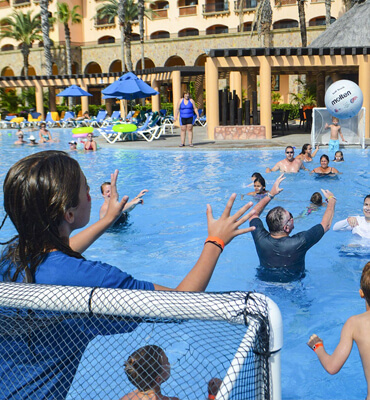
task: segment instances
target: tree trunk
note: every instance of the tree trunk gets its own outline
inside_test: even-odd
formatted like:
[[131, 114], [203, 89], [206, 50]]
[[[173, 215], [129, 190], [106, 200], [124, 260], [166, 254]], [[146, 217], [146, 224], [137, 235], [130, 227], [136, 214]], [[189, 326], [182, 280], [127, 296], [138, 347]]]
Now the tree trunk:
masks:
[[49, 34], [50, 27], [49, 24], [49, 19], [48, 4], [49, 0], [40, 0], [41, 27], [43, 36], [44, 55], [45, 59], [45, 67], [47, 75], [52, 75], [52, 63], [51, 46], [51, 42]]
[[141, 69], [144, 69], [145, 67], [144, 47], [144, 16], [145, 0], [138, 0], [138, 13], [139, 25], [140, 35], [141, 55]]
[[243, 9], [244, 1], [246, 0], [239, 0], [238, 8], [239, 10], [239, 32], [243, 32], [243, 26], [244, 16]]
[[30, 50], [28, 45], [24, 43], [22, 43], [22, 46], [21, 51], [23, 56], [24, 68], [24, 76], [27, 77], [28, 77], [29, 65], [29, 58]]
[[126, 70], [125, 51], [125, 39], [124, 26], [120, 26], [121, 36], [121, 58], [122, 70], [125, 74]]
[[125, 12], [126, 8], [127, 0], [119, 0], [117, 11], [120, 26], [121, 32], [121, 48], [122, 68], [123, 72], [126, 72], [125, 50], [125, 41], [126, 43], [125, 34], [125, 28], [126, 30], [125, 23]]
[[298, 0], [298, 5], [299, 21], [301, 36], [302, 47], [307, 47], [307, 32], [306, 27], [305, 8], [305, 4], [304, 0]]
[[131, 33], [132, 31], [130, 22], [127, 22], [125, 28], [125, 39], [124, 37], [125, 43], [126, 53], [127, 59], [127, 63], [128, 71], [131, 72], [133, 71], [132, 59], [131, 52]]
[[67, 68], [67, 72], [70, 76], [72, 73], [72, 69], [71, 50], [71, 41], [70, 30], [68, 24], [64, 24], [65, 34], [65, 40], [66, 54]]
[[331, 0], [325, 0], [326, 19], [326, 29], [330, 26], [331, 22]]

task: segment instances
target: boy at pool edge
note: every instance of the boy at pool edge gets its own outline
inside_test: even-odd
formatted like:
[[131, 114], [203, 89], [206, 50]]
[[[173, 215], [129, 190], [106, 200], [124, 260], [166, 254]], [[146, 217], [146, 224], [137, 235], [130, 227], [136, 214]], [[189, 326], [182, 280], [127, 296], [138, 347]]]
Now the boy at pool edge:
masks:
[[[122, 222], [121, 219], [127, 220], [127, 214], [135, 208], [139, 204], [143, 204], [144, 202], [142, 198], [148, 191], [147, 189], [143, 189], [132, 201], [126, 203], [124, 207], [121, 215], [116, 222]], [[106, 215], [108, 208], [111, 196], [112, 190], [111, 182], [104, 182], [101, 186], [101, 192], [103, 196], [104, 202], [100, 209], [99, 214], [99, 218], [102, 219]]]
[[[111, 195], [107, 211], [103, 218], [71, 237], [72, 231], [85, 227], [90, 220], [91, 202], [88, 183], [77, 161], [64, 152], [53, 150], [34, 153], [20, 160], [11, 167], [5, 178], [3, 187], [5, 216], [2, 226], [8, 215], [18, 234], [7, 242], [0, 261], [0, 280], [4, 281], [56, 285], [150, 290], [195, 291], [205, 291], [224, 247], [237, 236], [250, 232], [255, 228], [240, 228], [254, 214], [254, 210], [244, 215], [254, 203], [250, 202], [231, 215], [231, 210], [236, 197], [235, 193], [231, 195], [219, 219], [214, 219], [209, 203], [206, 210], [208, 235], [197, 261], [179, 284], [172, 288], [146, 281], [138, 280], [116, 267], [103, 262], [86, 260], [81, 254], [120, 218], [128, 197], [124, 196], [120, 201], [116, 188], [118, 169], [111, 176]], [[99, 333], [84, 329], [82, 324], [58, 324], [58, 328], [43, 331], [43, 341], [33, 337], [26, 346], [22, 337], [12, 336], [12, 349], [7, 341], [0, 341], [0, 357], [4, 360], [1, 365], [2, 370], [1, 389], [4, 396], [10, 398], [16, 393], [18, 398], [45, 398], [45, 391], [50, 394], [49, 398], [66, 398], [82, 356], [87, 346]], [[117, 333], [117, 328], [109, 323], [102, 331], [104, 335]], [[3, 357], [11, 351], [16, 352], [22, 348], [22, 357]], [[33, 345], [37, 343], [37, 352], [43, 355], [42, 360], [35, 356]], [[129, 328], [125, 322], [121, 328], [121, 333], [125, 333]], [[47, 336], [52, 334], [52, 339]]]
[[326, 123], [324, 129], [330, 129], [329, 152], [337, 152], [339, 149], [339, 134], [342, 140], [342, 141], [348, 143], [344, 138], [342, 133], [341, 131], [341, 127], [339, 124], [339, 119], [333, 116], [332, 119], [332, 124], [330, 124], [330, 125]]
[[163, 349], [155, 345], [147, 345], [137, 350], [129, 356], [128, 360], [125, 363], [125, 371], [129, 380], [137, 389], [123, 396], [120, 400], [137, 400], [141, 399], [152, 400], [179, 400], [178, 397], [168, 397], [161, 394], [161, 385], [168, 380], [171, 374], [171, 367], [168, 359]]
[[370, 337], [369, 333], [370, 329], [370, 262], [368, 262], [363, 269], [361, 277], [359, 293], [361, 297], [365, 299], [366, 305], [366, 312], [350, 317], [343, 326], [339, 343], [331, 356], [324, 350], [323, 340], [314, 333], [310, 338], [307, 345], [315, 352], [324, 368], [328, 373], [333, 374], [338, 373], [346, 361], [352, 349], [353, 341], [356, 342], [360, 355], [367, 383], [367, 395], [366, 400], [370, 400], [370, 392], [369, 388], [370, 378]]

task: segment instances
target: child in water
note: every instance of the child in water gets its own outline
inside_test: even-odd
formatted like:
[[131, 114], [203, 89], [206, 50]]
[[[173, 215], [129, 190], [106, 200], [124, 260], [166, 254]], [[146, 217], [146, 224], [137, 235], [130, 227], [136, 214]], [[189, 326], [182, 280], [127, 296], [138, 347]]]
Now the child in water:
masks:
[[263, 196], [267, 194], [266, 188], [265, 190], [266, 185], [265, 180], [262, 176], [259, 176], [255, 178], [254, 183], [254, 190], [253, 192], [249, 192], [248, 195], [254, 196], [258, 196], [260, 198], [265, 197]]
[[168, 397], [161, 394], [161, 384], [167, 381], [170, 376], [170, 365], [167, 357], [164, 351], [159, 346], [153, 345], [147, 345], [137, 350], [132, 354], [129, 357], [125, 364], [125, 371], [129, 380], [137, 389], [123, 396], [120, 400], [137, 400], [141, 399], [150, 400], [180, 400], [176, 397]]
[[336, 152], [334, 158], [334, 160], [332, 161], [337, 162], [344, 162], [344, 159], [343, 152], [339, 150], [339, 151]]
[[310, 199], [311, 204], [297, 217], [304, 217], [310, 214], [315, 211], [318, 211], [319, 207], [327, 205], [323, 202], [322, 195], [318, 192], [314, 192]]
[[370, 400], [370, 351], [370, 337], [369, 333], [370, 321], [370, 262], [368, 262], [363, 269], [360, 282], [360, 288], [359, 293], [361, 298], [365, 299], [366, 308], [366, 312], [350, 317], [345, 323], [341, 332], [339, 344], [331, 355], [327, 353], [324, 347], [323, 340], [315, 334], [310, 337], [307, 345], [314, 351], [325, 370], [333, 375], [339, 372], [345, 363], [351, 352], [354, 342], [356, 343], [359, 351], [365, 376], [367, 381], [367, 394], [366, 399]]
[[348, 143], [344, 138], [342, 133], [341, 131], [341, 127], [339, 124], [339, 119], [335, 117], [332, 117], [332, 124], [325, 124], [325, 128], [323, 129], [330, 129], [329, 151], [330, 152], [337, 152], [339, 149], [339, 134], [342, 140], [342, 141]]

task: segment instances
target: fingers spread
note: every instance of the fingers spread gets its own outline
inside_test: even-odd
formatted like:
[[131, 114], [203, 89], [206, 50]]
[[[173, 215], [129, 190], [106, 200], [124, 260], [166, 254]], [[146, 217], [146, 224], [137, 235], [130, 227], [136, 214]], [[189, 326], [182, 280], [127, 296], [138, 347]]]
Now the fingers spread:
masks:
[[230, 213], [236, 197], [236, 193], [233, 193], [230, 197], [222, 214], [222, 217], [226, 218], [230, 216]]

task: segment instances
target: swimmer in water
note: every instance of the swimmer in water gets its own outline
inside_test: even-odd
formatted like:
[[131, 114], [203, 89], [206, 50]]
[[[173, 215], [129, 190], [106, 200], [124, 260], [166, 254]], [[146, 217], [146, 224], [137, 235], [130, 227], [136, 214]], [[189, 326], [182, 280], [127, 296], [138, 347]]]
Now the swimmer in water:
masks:
[[315, 173], [323, 175], [336, 174], [340, 173], [339, 172], [337, 169], [333, 167], [329, 167], [329, 157], [325, 154], [323, 154], [320, 158], [320, 162], [321, 166], [316, 168], [312, 170], [312, 173]]
[[300, 169], [306, 170], [308, 171], [301, 160], [297, 158], [294, 158], [294, 148], [291, 146], [287, 146], [285, 150], [286, 158], [280, 161], [272, 168], [266, 168], [266, 173], [268, 173], [280, 170], [282, 172], [294, 173], [298, 173]]
[[256, 172], [254, 172], [251, 177], [251, 181], [252, 181], [251, 183], [247, 185], [247, 187], [254, 186], [254, 182], [257, 177], [261, 177], [262, 179], [262, 175], [260, 173]]
[[311, 204], [297, 217], [304, 217], [312, 213], [313, 212], [318, 211], [319, 207], [324, 206], [326, 206], [326, 203], [324, 203], [322, 197], [321, 193], [317, 192], [316, 192], [314, 193], [313, 193], [310, 199]]
[[252, 192], [250, 192], [246, 195], [254, 196], [264, 197], [268, 193], [265, 188], [266, 186], [265, 179], [261, 176], [259, 177], [257, 177], [254, 181], [254, 191]]
[[319, 149], [319, 145], [316, 145], [316, 147], [315, 151], [311, 154], [312, 150], [312, 145], [311, 145], [307, 143], [302, 146], [302, 150], [301, 152], [296, 158], [301, 160], [304, 162], [311, 162], [317, 153]]
[[339, 150], [339, 151], [336, 152], [334, 158], [334, 160], [332, 161], [337, 162], [344, 162], [344, 159], [343, 152]]

